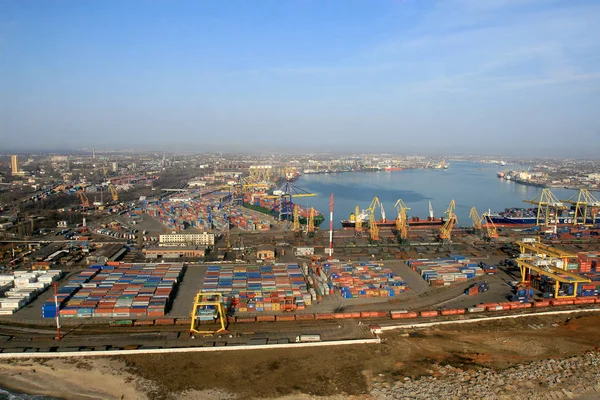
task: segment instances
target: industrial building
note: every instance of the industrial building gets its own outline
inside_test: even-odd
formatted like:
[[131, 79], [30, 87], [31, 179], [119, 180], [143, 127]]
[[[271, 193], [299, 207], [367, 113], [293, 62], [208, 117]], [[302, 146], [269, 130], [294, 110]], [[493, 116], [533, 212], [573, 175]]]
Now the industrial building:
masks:
[[257, 252], [257, 259], [264, 260], [273, 260], [275, 257], [275, 250], [273, 246], [271, 245], [266, 244], [258, 247]]
[[18, 161], [18, 156], [16, 155], [12, 155], [11, 158], [11, 172], [13, 176], [18, 175], [23, 175], [25, 171], [21, 171], [19, 168]]
[[143, 250], [146, 258], [151, 259], [163, 258], [167, 259], [182, 258], [197, 258], [205, 256], [207, 247], [203, 246], [177, 246], [175, 247], [167, 247], [149, 248]]
[[169, 234], [159, 235], [159, 246], [189, 246], [193, 245], [198, 246], [210, 246], [214, 245], [215, 241], [215, 235], [205, 232], [197, 234]]
[[102, 247], [87, 257], [87, 263], [90, 264], [104, 265], [109, 262], [117, 261], [124, 256], [128, 249], [124, 245], [118, 244], [111, 244]]

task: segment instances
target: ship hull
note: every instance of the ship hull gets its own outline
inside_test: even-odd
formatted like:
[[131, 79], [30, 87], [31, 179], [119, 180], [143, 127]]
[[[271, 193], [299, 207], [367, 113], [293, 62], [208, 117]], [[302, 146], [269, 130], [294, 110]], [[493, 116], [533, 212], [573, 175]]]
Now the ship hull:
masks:
[[[433, 229], [441, 227], [444, 223], [444, 219], [434, 219], [430, 220], [429, 219], [425, 220], [409, 220], [408, 223], [410, 229]], [[383, 228], [395, 228], [396, 226], [395, 221], [387, 221], [385, 222], [377, 222], [378, 227]], [[347, 229], [355, 229], [355, 222], [348, 220], [341, 220], [342, 228]], [[368, 221], [362, 225], [368, 226]]]

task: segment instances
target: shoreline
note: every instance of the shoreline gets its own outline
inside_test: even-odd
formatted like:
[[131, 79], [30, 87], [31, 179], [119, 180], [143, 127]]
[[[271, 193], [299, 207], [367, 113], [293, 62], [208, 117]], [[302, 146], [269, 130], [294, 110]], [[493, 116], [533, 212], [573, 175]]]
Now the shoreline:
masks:
[[12, 360], [0, 364], [0, 388], [16, 394], [37, 395], [47, 396], [57, 400], [105, 400], [109, 399], [126, 400], [149, 400], [147, 393], [143, 388], [152, 389], [153, 385], [143, 381], [138, 377], [126, 372], [124, 363], [114, 359], [86, 358], [81, 357], [70, 361], [56, 359], [43, 361], [30, 359], [20, 360]]

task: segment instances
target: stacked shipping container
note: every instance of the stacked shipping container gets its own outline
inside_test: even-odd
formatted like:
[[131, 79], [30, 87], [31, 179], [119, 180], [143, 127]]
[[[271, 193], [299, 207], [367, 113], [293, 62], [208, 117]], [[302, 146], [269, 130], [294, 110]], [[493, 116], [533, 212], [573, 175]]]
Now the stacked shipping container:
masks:
[[455, 283], [465, 282], [485, 273], [483, 269], [479, 267], [477, 263], [472, 262], [465, 257], [460, 255], [454, 255], [448, 258], [408, 260], [407, 263], [413, 270], [418, 273], [432, 286], [448, 286]]
[[327, 276], [332, 292], [338, 294], [344, 298], [373, 297], [394, 297], [407, 290], [406, 282], [401, 277], [397, 276], [389, 269], [379, 264], [362, 262], [351, 264], [336, 262], [323, 263], [322, 268]]
[[294, 305], [296, 309], [303, 309], [307, 306], [311, 305], [313, 298], [308, 290], [304, 275], [298, 264], [274, 264], [276, 265], [253, 266], [209, 266], [201, 289], [206, 292], [217, 292], [222, 293], [227, 304], [238, 312], [259, 312], [280, 311], [284, 310], [286, 303]]
[[[141, 265], [125, 264], [120, 264], [113, 266], [92, 266], [86, 270], [81, 272], [58, 291], [59, 312], [61, 317], [159, 317], [164, 316], [171, 301], [171, 297], [183, 274], [183, 265], [162, 263]], [[54, 318], [57, 312], [53, 297], [42, 306], [42, 317], [47, 318]]]
[[17, 311], [36, 297], [56, 280], [60, 277], [62, 271], [56, 270], [48, 270], [44, 271], [16, 271], [11, 275], [0, 275], [0, 315], [10, 315]]

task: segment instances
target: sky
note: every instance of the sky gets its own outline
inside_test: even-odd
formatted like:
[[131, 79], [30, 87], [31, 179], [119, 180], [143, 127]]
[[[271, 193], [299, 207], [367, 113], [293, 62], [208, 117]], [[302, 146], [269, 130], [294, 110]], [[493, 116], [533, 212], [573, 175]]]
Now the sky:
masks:
[[4, 0], [0, 2], [0, 142], [5, 149], [32, 150], [132, 147], [151, 150], [234, 151], [361, 151], [393, 153], [523, 155], [597, 157], [600, 146], [600, 1], [594, 0], [303, 0], [293, 1], [271, 0], [241, 1], [115, 0]]

